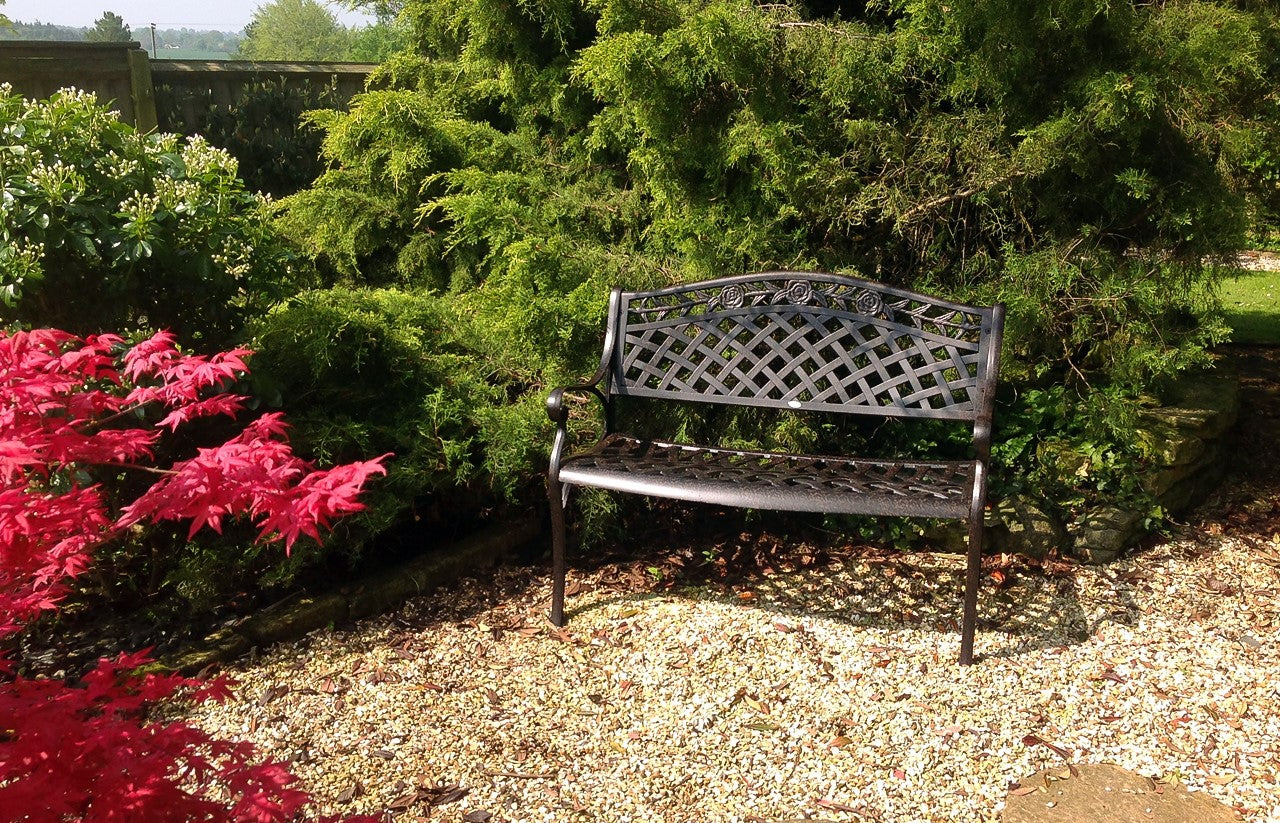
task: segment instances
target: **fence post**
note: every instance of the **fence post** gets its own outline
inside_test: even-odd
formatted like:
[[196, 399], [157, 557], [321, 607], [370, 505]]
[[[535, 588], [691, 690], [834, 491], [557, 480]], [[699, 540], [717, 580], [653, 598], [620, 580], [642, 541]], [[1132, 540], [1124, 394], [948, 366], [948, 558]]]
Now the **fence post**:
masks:
[[156, 132], [156, 91], [151, 82], [151, 60], [147, 58], [147, 52], [142, 49], [129, 49], [129, 91], [133, 92], [133, 123], [140, 132]]
[[141, 132], [150, 132], [156, 130], [158, 125], [156, 104], [150, 62], [146, 51], [140, 48], [128, 50], [127, 56], [130, 75], [130, 84], [134, 107], [135, 127]]

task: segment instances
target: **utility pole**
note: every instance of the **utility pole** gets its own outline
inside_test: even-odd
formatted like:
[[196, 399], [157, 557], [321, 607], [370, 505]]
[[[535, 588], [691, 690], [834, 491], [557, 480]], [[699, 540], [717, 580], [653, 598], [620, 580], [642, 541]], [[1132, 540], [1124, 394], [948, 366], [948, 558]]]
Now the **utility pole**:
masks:
[[154, 22], [150, 24], [152, 50], [152, 59], [156, 60], [156, 25]]

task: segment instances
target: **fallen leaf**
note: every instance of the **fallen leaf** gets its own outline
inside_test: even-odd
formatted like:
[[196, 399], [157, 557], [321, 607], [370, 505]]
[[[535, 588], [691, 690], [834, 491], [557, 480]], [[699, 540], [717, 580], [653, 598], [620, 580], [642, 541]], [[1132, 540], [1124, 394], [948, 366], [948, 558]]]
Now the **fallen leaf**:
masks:
[[460, 786], [456, 784], [450, 785], [439, 785], [422, 791], [429, 796], [428, 802], [432, 806], [437, 806], [450, 804], [462, 799], [469, 793], [469, 789]]
[[1039, 787], [1018, 785], [1008, 791], [1011, 796], [1023, 796], [1043, 790]]
[[1023, 744], [1029, 746], [1042, 745], [1054, 752], [1054, 753], [1065, 759], [1071, 754], [1066, 749], [1046, 741], [1034, 734], [1028, 734], [1022, 738]]
[[1235, 593], [1234, 587], [1211, 574], [1204, 579], [1203, 587], [1208, 591], [1225, 595], [1230, 595]]
[[1225, 785], [1231, 783], [1236, 779], [1236, 775], [1210, 775], [1205, 777], [1205, 781], [1216, 785]]
[[1107, 680], [1120, 684], [1127, 683], [1127, 678], [1110, 668], [1108, 668], [1101, 673], [1097, 678]]
[[278, 684], [265, 689], [259, 699], [259, 705], [264, 706], [289, 692], [289, 686], [282, 684]]
[[494, 816], [485, 810], [474, 810], [464, 815], [462, 819], [468, 823], [486, 823]]

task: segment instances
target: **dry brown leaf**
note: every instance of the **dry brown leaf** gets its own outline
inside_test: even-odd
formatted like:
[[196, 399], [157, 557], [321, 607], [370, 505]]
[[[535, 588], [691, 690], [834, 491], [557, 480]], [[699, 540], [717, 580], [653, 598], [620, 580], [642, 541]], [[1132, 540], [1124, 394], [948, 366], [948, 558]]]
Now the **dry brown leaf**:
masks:
[[409, 808], [419, 800], [420, 794], [416, 789], [407, 793], [399, 797], [387, 804], [387, 809], [398, 810], [404, 810]]

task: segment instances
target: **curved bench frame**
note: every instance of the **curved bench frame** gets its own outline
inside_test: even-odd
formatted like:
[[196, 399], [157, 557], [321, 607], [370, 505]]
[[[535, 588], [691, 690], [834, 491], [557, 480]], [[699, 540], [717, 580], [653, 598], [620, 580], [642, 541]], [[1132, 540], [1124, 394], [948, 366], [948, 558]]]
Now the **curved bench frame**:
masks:
[[[546, 412], [557, 425], [547, 479], [553, 538], [552, 623], [564, 626], [566, 510], [570, 488], [584, 486], [724, 505], [785, 510], [966, 519], [969, 526], [960, 664], [972, 664], [993, 411], [1005, 306], [968, 306], [862, 279], [825, 273], [778, 271], [718, 279], [644, 292], [612, 290], [602, 356], [597, 372], [584, 382], [551, 391]], [[614, 396], [632, 396], [792, 410], [967, 422], [973, 429], [973, 459], [957, 461], [898, 461], [846, 456], [768, 453], [636, 439], [614, 431]], [[565, 394], [595, 396], [604, 409], [604, 436], [591, 450], [566, 456], [569, 414]]]

